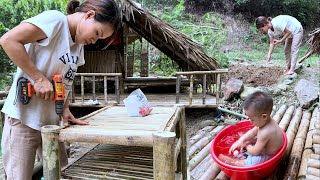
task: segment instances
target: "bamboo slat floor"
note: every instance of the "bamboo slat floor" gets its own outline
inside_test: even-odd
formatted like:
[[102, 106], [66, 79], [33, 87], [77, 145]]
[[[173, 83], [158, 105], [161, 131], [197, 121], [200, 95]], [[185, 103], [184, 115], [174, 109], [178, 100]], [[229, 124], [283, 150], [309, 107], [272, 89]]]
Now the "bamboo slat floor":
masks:
[[108, 145], [98, 145], [97, 147], [90, 151], [84, 156], [62, 172], [62, 177], [66, 179], [111, 179], [118, 180], [123, 179], [142, 180], [146, 180], [153, 179], [153, 151], [151, 147], [136, 147], [130, 146]]
[[[304, 111], [300, 108], [294, 108], [293, 106], [287, 107], [286, 105], [282, 105], [279, 110], [273, 113], [273, 118], [286, 133], [288, 140], [288, 146], [281, 162], [281, 167], [286, 167], [285, 169], [277, 170], [275, 172], [265, 179], [269, 180], [296, 179], [320, 179], [320, 144], [319, 140], [320, 130], [320, 123], [319, 125], [320, 114], [319, 107], [314, 108], [313, 113]], [[201, 145], [202, 149], [198, 150], [198, 153], [189, 153], [189, 175], [191, 180], [209, 180], [213, 179], [218, 180], [230, 180], [220, 169], [214, 161], [210, 157], [209, 148], [211, 144], [211, 140], [209, 143]], [[211, 133], [205, 129], [200, 130], [201, 137], [206, 138], [210, 136], [212, 140], [215, 137]], [[194, 138], [200, 135], [194, 135], [189, 143], [192, 146], [188, 149], [193, 149], [197, 142], [201, 142], [203, 140], [198, 137], [196, 143]], [[309, 151], [307, 158], [302, 157], [302, 152], [307, 153], [305, 152]], [[307, 135], [308, 133], [310, 138], [309, 141]], [[304, 172], [300, 168], [305, 168]], [[307, 144], [310, 140], [311, 143]]]

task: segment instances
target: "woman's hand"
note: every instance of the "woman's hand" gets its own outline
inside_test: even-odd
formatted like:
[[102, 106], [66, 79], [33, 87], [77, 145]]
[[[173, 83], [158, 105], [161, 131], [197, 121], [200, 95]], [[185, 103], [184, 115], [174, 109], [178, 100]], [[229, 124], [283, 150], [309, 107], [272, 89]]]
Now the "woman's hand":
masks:
[[54, 92], [52, 83], [46, 78], [44, 77], [42, 78], [40, 78], [34, 81], [34, 86], [33, 84], [36, 94], [36, 96], [49, 101], [53, 99], [54, 97]]
[[69, 107], [65, 107], [67, 108], [64, 108], [63, 117], [63, 124], [65, 127], [69, 126], [69, 121], [70, 123], [70, 124], [81, 125], [88, 125], [90, 124], [86, 121], [80, 120], [75, 118], [72, 114], [69, 109]]
[[275, 39], [273, 41], [274, 46], [275, 45], [282, 43], [284, 41]]

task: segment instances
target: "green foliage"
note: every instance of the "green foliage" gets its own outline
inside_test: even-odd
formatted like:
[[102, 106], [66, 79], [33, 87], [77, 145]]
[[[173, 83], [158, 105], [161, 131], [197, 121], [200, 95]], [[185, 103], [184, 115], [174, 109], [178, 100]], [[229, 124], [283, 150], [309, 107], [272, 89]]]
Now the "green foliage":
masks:
[[[46, 10], [58, 10], [64, 13], [66, 5], [69, 0], [45, 0], [47, 1], [41, 0], [0, 0], [0, 37], [8, 31], [19, 24], [22, 21], [29, 18], [34, 16]], [[9, 83], [6, 78], [7, 74], [14, 71], [15, 67], [11, 60], [7, 56], [1, 47], [0, 50], [0, 65], [1, 63], [0, 69], [1, 77], [0, 86], [0, 90]]]

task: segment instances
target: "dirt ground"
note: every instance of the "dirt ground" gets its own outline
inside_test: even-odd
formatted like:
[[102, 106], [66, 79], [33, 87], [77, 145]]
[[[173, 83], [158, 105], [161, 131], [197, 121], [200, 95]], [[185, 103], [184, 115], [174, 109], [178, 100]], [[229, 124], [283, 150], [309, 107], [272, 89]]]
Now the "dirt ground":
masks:
[[242, 80], [245, 84], [253, 87], [262, 86], [269, 86], [274, 84], [278, 82], [278, 80], [282, 75], [283, 77], [283, 68], [281, 67], [270, 67], [256, 66], [254, 65], [250, 66], [238, 64], [237, 65], [233, 65], [229, 67], [229, 71], [226, 76], [223, 77], [223, 82], [226, 83], [230, 78], [234, 78]]

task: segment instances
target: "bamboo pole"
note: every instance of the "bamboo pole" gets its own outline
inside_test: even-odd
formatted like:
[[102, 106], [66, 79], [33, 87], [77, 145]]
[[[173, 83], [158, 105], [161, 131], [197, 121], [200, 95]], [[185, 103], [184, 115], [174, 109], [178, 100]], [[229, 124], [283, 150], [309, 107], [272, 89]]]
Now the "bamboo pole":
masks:
[[61, 175], [60, 156], [59, 139], [59, 135], [60, 127], [55, 125], [46, 125], [48, 126], [43, 126], [41, 129], [42, 142], [43, 152], [43, 170], [44, 178], [47, 180], [60, 180]]
[[295, 109], [295, 107], [294, 106], [290, 106], [287, 110], [283, 117], [282, 118], [279, 124], [280, 127], [285, 131], [287, 128], [289, 124]]
[[157, 180], [174, 180], [175, 178], [174, 155], [175, 145], [176, 134], [174, 132], [162, 131], [163, 132], [159, 132], [153, 133], [153, 159], [154, 179]]
[[193, 93], [193, 80], [194, 82], [193, 74], [191, 74], [190, 77], [190, 83], [189, 98], [189, 105], [192, 105]]
[[191, 137], [189, 141], [189, 145], [190, 147], [195, 143], [201, 139], [205, 134], [215, 128], [215, 126], [207, 126], [203, 128], [198, 131], [195, 135]]
[[107, 86], [108, 88], [107, 83], [107, 76], [104, 76], [104, 97], [106, 105], [108, 102], [108, 99]]
[[320, 160], [320, 154], [312, 154], [311, 153], [310, 158], [318, 160]]
[[81, 100], [83, 104], [84, 101], [84, 76], [81, 76]]
[[306, 135], [309, 127], [310, 121], [311, 113], [306, 111], [306, 112], [303, 113], [303, 116], [293, 145], [292, 150], [290, 154], [289, 162], [284, 175], [284, 180], [296, 179], [298, 174], [299, 167], [301, 162], [302, 150], [303, 152], [304, 144], [306, 139]]
[[309, 158], [308, 161], [308, 167], [312, 167], [315, 168], [320, 169], [320, 161], [315, 159]]
[[209, 180], [213, 179], [219, 174], [220, 170], [219, 165], [218, 167], [217, 162], [216, 164], [215, 162], [210, 165], [210, 166], [205, 172], [199, 179], [200, 180]]
[[311, 120], [309, 128], [309, 131], [317, 129], [316, 126], [317, 123], [319, 123], [320, 114], [318, 117], [318, 112], [319, 112], [318, 108], [315, 108], [313, 111]]
[[92, 97], [94, 102], [96, 100], [96, 96], [95, 85], [96, 79], [95, 81], [95, 76], [92, 76]]
[[273, 117], [273, 118], [278, 125], [280, 121], [286, 111], [287, 107], [286, 105], [282, 105], [280, 108]]
[[191, 157], [196, 151], [200, 150], [210, 142], [211, 142], [214, 136], [225, 127], [223, 126], [219, 126], [217, 127], [211, 131], [205, 136], [196, 143], [189, 148], [188, 156]]
[[211, 142], [205, 146], [202, 150], [189, 161], [189, 168], [191, 172], [209, 153], [211, 145]]
[[181, 140], [181, 145], [178, 164], [178, 171], [180, 171], [183, 179], [187, 179], [188, 158], [187, 157], [187, 145], [186, 128], [186, 122], [185, 113], [185, 109], [184, 107], [180, 107], [182, 110], [180, 115], [179, 126], [179, 133], [180, 131], [179, 137]]
[[207, 84], [206, 80], [207, 82], [207, 76], [205, 73], [203, 76], [202, 92], [202, 97], [203, 95], [202, 100], [202, 104], [205, 104], [206, 102], [206, 95], [207, 91], [206, 93], [207, 89], [206, 90], [207, 85], [206, 82]]
[[221, 74], [219, 74], [221, 73], [217, 74], [216, 89], [216, 104], [220, 104], [220, 92], [221, 88], [220, 90], [221, 86]]
[[309, 158], [312, 153], [312, 150], [310, 149], [305, 149], [303, 153], [300, 166], [298, 176], [298, 178], [302, 178], [306, 176], [307, 174], [307, 167], [308, 169], [307, 163]]
[[176, 72], [177, 75], [188, 75], [192, 74], [194, 75], [209, 74], [217, 74], [228, 73], [228, 69], [217, 69], [213, 71], [196, 71], [180, 72]]
[[208, 154], [199, 164], [197, 167], [192, 170], [190, 174], [193, 179], [199, 179], [205, 172], [209, 167], [210, 165], [214, 163], [210, 154]]
[[[281, 161], [280, 163], [284, 166], [288, 165], [286, 164], [288, 157], [290, 154], [295, 137], [297, 131], [301, 120], [302, 114], [302, 108], [297, 108], [296, 112], [289, 125], [289, 126], [286, 131], [287, 141], [287, 147], [284, 154], [281, 159]], [[279, 168], [278, 168], [266, 179], [269, 180], [273, 180], [278, 178], [279, 177], [283, 170]]]
[[120, 103], [120, 93], [119, 80], [119, 76], [115, 76], [115, 89], [116, 101], [119, 105]]
[[320, 144], [320, 135], [313, 135], [312, 142], [314, 144]]
[[319, 180], [320, 178], [320, 169], [311, 167], [308, 167], [307, 172], [307, 174], [317, 176]]
[[315, 176], [307, 174], [305, 179], [308, 180], [319, 180], [319, 177], [317, 176]]
[[180, 89], [181, 79], [181, 75], [177, 75], [176, 84], [176, 103], [177, 105], [180, 101], [179, 99], [180, 93]]
[[215, 179], [216, 180], [228, 180], [231, 179], [227, 176], [225, 174], [222, 170]]
[[219, 107], [217, 107], [217, 109], [223, 112], [229, 113], [229, 114], [237, 116], [243, 118], [247, 119], [249, 117], [243, 114], [238, 113], [233, 111], [230, 111], [230, 110]]

